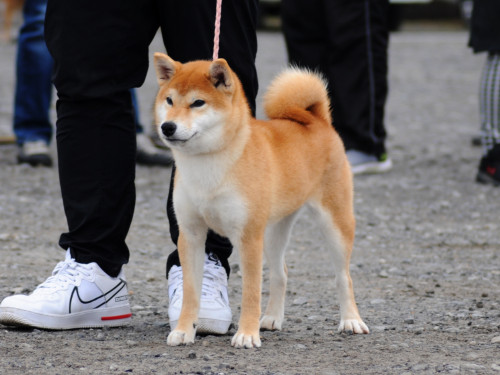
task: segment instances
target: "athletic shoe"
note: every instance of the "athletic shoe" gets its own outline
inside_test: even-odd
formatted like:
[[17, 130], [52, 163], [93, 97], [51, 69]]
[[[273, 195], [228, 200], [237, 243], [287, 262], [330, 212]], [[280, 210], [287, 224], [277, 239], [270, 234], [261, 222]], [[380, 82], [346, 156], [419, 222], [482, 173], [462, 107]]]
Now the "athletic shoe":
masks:
[[137, 164], [151, 166], [169, 166], [173, 164], [173, 158], [169, 150], [161, 150], [156, 147], [151, 139], [143, 133], [139, 133], [136, 138], [137, 140], [137, 145], [136, 160]]
[[121, 326], [129, 323], [131, 319], [131, 313], [128, 298], [127, 285], [122, 271], [118, 277], [114, 278], [107, 275], [96, 263], [84, 264], [77, 263], [71, 256], [68, 250], [64, 261], [57, 264], [51, 276], [41, 284], [29, 295], [16, 295], [5, 298], [0, 305], [0, 323], [12, 326], [25, 326], [45, 329], [60, 330], [83, 328], [95, 328], [107, 326]]
[[389, 171], [392, 167], [392, 161], [388, 158], [387, 154], [383, 154], [379, 156], [368, 154], [358, 150], [351, 149], [346, 152], [349, 162], [351, 166], [352, 173], [355, 175], [364, 174], [368, 174], [383, 173]]
[[482, 157], [478, 170], [476, 181], [480, 183], [489, 184], [496, 186], [500, 186], [500, 144], [496, 144], [493, 149], [489, 151], [487, 155]]
[[27, 163], [32, 166], [36, 166], [40, 165], [50, 167], [53, 163], [50, 154], [48, 146], [46, 142], [42, 140], [35, 141], [28, 141], [19, 147], [18, 158], [17, 156], [18, 164]]
[[[232, 321], [232, 315], [227, 292], [227, 275], [225, 270], [218, 259], [213, 253], [209, 255], [205, 254], [205, 259], [203, 279], [197, 329], [197, 333], [214, 334], [226, 334]], [[182, 305], [183, 291], [183, 281], [182, 268], [178, 266], [172, 266], [169, 272], [168, 281], [169, 306], [168, 311], [171, 329], [174, 329], [177, 325]]]

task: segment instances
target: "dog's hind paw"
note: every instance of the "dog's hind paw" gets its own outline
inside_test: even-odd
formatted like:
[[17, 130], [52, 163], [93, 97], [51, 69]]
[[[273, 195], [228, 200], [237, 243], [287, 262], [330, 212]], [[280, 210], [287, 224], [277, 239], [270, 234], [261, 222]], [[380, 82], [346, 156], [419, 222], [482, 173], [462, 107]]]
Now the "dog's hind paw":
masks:
[[193, 334], [189, 334], [185, 332], [178, 330], [173, 330], [168, 336], [167, 341], [167, 345], [172, 346], [176, 346], [184, 344], [190, 344], [194, 343], [194, 336], [195, 338], [194, 332]]
[[369, 333], [369, 329], [365, 323], [360, 319], [349, 319], [343, 320], [341, 319], [338, 330], [338, 332], [345, 332], [351, 334], [367, 334]]
[[282, 319], [277, 318], [273, 316], [267, 315], [265, 315], [261, 318], [260, 323], [260, 328], [263, 330], [281, 330], [282, 326]]
[[261, 342], [260, 337], [258, 332], [255, 334], [248, 334], [238, 331], [233, 337], [231, 343], [232, 346], [238, 348], [248, 348], [261, 347]]

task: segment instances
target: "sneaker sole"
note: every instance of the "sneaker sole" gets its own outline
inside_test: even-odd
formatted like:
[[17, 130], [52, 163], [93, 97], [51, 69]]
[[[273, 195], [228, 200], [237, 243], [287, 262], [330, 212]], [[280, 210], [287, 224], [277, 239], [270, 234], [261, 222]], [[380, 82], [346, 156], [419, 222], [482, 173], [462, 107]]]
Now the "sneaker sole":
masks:
[[476, 181], [480, 183], [485, 184], [496, 186], [500, 186], [500, 181], [497, 180], [492, 177], [486, 173], [479, 171], [476, 177]]
[[53, 164], [51, 157], [49, 155], [45, 155], [39, 154], [41, 155], [23, 156], [18, 156], [18, 164], [29, 164], [33, 167], [37, 167], [39, 165], [49, 167], [51, 167]]
[[91, 328], [114, 327], [126, 325], [130, 323], [132, 315], [128, 306], [124, 307], [105, 308], [64, 315], [52, 315], [42, 314], [14, 308], [2, 308], [0, 315], [0, 323], [7, 326], [26, 327], [54, 330], [63, 330], [87, 328]]
[[[199, 318], [196, 332], [203, 334], [213, 334], [222, 335], [227, 333], [232, 322], [230, 321], [224, 321], [211, 319], [207, 319]], [[173, 321], [170, 321], [171, 330], [175, 329], [177, 325], [178, 321], [177, 320]]]
[[366, 163], [351, 167], [352, 172], [354, 175], [367, 174], [371, 174], [384, 173], [392, 169], [392, 161], [389, 159], [382, 162], [377, 162], [379, 161], [374, 162]]

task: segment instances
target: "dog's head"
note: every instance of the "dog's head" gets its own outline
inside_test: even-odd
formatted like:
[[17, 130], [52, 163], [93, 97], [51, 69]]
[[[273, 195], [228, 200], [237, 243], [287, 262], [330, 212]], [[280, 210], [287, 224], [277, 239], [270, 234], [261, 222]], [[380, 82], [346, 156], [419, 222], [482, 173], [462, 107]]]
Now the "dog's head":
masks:
[[159, 85], [159, 89], [155, 104], [155, 117], [159, 136], [168, 146], [183, 153], [196, 154], [213, 152], [223, 148], [227, 140], [236, 131], [235, 126], [238, 122], [237, 116], [241, 116], [241, 110], [248, 114], [248, 106], [242, 95], [241, 85], [237, 77], [223, 58], [213, 61], [195, 61], [184, 64], [175, 61], [165, 54], [155, 52], [154, 59], [154, 64]]

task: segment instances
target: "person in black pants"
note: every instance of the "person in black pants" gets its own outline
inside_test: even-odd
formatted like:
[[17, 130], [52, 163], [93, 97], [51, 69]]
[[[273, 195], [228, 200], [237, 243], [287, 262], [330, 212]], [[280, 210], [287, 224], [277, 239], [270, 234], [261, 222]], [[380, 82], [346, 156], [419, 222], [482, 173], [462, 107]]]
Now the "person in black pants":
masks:
[[388, 0], [282, 0], [282, 15], [283, 29], [290, 63], [298, 66], [320, 71], [328, 81], [334, 125], [344, 143], [354, 174], [384, 172], [392, 168], [392, 161], [388, 159], [385, 146], [386, 134], [384, 123], [384, 108], [388, 91], [387, 76], [388, 21], [389, 5]]
[[[125, 241], [132, 220], [135, 203], [135, 159], [136, 147], [134, 117], [129, 89], [142, 86], [148, 69], [148, 47], [160, 26], [167, 53], [174, 59], [182, 62], [212, 58], [216, 1], [178, 0], [105, 1], [49, 0], [46, 14], [45, 33], [47, 45], [54, 60], [53, 80], [57, 91], [57, 139], [60, 185], [69, 231], [61, 235], [59, 245], [68, 251], [65, 260], [57, 265], [53, 275], [30, 295], [6, 297], [0, 306], [0, 323], [57, 329], [126, 324], [131, 317], [122, 268], [129, 261], [129, 250]], [[254, 112], [258, 84], [255, 63], [256, 49], [257, 0], [245, 1], [223, 1], [219, 56], [226, 59], [241, 80], [250, 105]], [[232, 250], [230, 242], [211, 232], [207, 237], [207, 253], [202, 294], [210, 296], [201, 302], [200, 320], [206, 319], [207, 332], [225, 333], [231, 322], [231, 313], [227, 300], [228, 258]], [[174, 253], [168, 258], [169, 273], [170, 321], [175, 324], [182, 297], [182, 278], [178, 256]], [[167, 208], [173, 242], [177, 241], [178, 229], [170, 197]], [[73, 288], [78, 288], [78, 299], [74, 297]], [[82, 313], [78, 317], [73, 313], [78, 310]]]
[[471, 20], [469, 45], [475, 53], [487, 52], [487, 56], [480, 82], [480, 94], [479, 98], [481, 123], [481, 143], [483, 147], [483, 154], [480, 160], [476, 177], [477, 182], [500, 187], [500, 24], [497, 19], [500, 14], [500, 2], [496, 0], [474, 0]]

